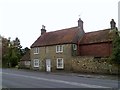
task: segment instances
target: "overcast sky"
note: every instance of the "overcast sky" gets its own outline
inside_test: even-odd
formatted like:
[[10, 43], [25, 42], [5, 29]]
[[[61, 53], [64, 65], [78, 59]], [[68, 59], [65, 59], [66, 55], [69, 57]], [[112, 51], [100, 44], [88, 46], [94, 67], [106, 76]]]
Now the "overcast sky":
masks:
[[101, 30], [105, 29], [110, 28], [110, 22], [112, 18], [114, 19], [118, 27], [118, 4], [119, 0], [0, 0], [0, 35], [1, 35], [7, 38], [10, 37], [13, 39], [17, 36], [20, 40], [23, 47], [30, 47], [33, 42], [40, 36], [40, 30], [42, 27], [42, 25], [45, 25], [46, 27], [47, 32], [68, 28], [72, 27], [77, 26], [77, 22], [79, 18], [79, 14], [84, 23], [84, 28], [85, 32], [89, 32], [94, 31]]

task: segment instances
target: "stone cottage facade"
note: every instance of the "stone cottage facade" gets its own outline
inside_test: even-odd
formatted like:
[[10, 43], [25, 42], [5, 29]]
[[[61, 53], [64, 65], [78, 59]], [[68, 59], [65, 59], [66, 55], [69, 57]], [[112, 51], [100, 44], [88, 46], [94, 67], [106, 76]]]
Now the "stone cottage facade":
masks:
[[[85, 34], [83, 28], [83, 22], [80, 18], [78, 21], [78, 26], [76, 27], [69, 28], [55, 31], [51, 32], [46, 32], [44, 25], [41, 30], [41, 36], [32, 44], [31, 49], [31, 68], [34, 69], [38, 69], [44, 71], [50, 71], [63, 70], [70, 71], [71, 67], [70, 67], [72, 63], [71, 62], [71, 57], [78, 54], [78, 52], [77, 48], [78, 42], [83, 36]], [[74, 51], [74, 55], [73, 53]]]
[[[78, 22], [78, 26], [64, 29], [50, 32], [46, 32], [45, 26], [42, 26], [41, 33], [40, 37], [31, 45], [30, 58], [31, 56], [31, 69], [37, 70], [50, 72], [53, 71], [71, 71], [72, 69], [72, 61], [74, 57], [79, 56], [100, 56], [109, 56], [111, 52], [111, 48], [112, 48], [111, 43], [109, 45], [109, 38], [101, 36], [103, 38], [99, 39], [101, 35], [105, 35], [105, 34], [110, 32], [111, 29], [107, 29], [102, 31], [102, 30], [97, 32], [85, 33], [83, 27], [83, 21], [79, 18]], [[100, 52], [100, 54], [96, 54], [96, 52], [99, 52], [99, 48], [107, 51]], [[95, 41], [94, 36], [96, 36], [95, 38], [99, 40]], [[103, 42], [100, 41], [104, 40], [105, 38], [105, 41]], [[106, 42], [106, 38], [108, 39]], [[92, 36], [93, 38], [93, 39], [91, 38]], [[93, 49], [96, 48], [95, 50]], [[109, 47], [110, 49], [108, 49]]]

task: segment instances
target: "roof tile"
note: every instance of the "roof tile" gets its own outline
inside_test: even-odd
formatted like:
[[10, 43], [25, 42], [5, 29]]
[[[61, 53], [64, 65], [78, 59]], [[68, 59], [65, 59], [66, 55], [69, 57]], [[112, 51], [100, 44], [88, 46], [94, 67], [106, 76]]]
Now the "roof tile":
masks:
[[110, 33], [110, 29], [104, 29], [106, 30], [102, 30], [91, 32], [85, 33], [85, 34], [80, 42], [80, 44], [86, 44], [95, 43], [102, 42], [111, 41], [112, 40], [111, 37]]
[[73, 43], [77, 43], [74, 38], [75, 38], [75, 34], [76, 36], [79, 31], [79, 28], [77, 27], [71, 27], [73, 28], [69, 28], [55, 31], [51, 32], [47, 32], [42, 35], [33, 43], [31, 47], [35, 47], [46, 46], [51, 45], [62, 44]]

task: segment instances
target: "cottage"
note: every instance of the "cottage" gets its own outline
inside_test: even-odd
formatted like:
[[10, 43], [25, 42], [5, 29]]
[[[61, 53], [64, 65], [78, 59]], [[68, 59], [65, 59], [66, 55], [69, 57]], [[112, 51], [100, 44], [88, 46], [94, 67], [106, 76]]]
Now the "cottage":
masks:
[[34, 69], [38, 69], [42, 71], [54, 71], [63, 70], [70, 71], [71, 67], [71, 61], [72, 57], [78, 54], [78, 42], [83, 36], [85, 34], [83, 28], [83, 22], [80, 18], [78, 21], [78, 25], [77, 27], [73, 27], [64, 29], [51, 32], [46, 32], [45, 27], [46, 26], [42, 26], [41, 32], [41, 36], [32, 44], [31, 49], [31, 68]]
[[115, 27], [113, 20], [111, 23], [112, 28], [103, 30], [101, 30], [94, 32], [85, 33], [84, 30], [83, 25], [83, 21], [79, 18], [78, 22], [78, 26], [64, 29], [50, 32], [46, 32], [45, 26], [43, 25], [41, 30], [41, 34], [38, 38], [31, 46], [30, 57], [31, 55], [31, 69], [37, 70], [50, 72], [53, 71], [71, 71], [72, 69], [72, 61], [73, 57], [80, 56], [85, 56], [102, 57], [106, 57], [111, 55], [112, 45], [112, 39], [111, 35], [112, 31]]

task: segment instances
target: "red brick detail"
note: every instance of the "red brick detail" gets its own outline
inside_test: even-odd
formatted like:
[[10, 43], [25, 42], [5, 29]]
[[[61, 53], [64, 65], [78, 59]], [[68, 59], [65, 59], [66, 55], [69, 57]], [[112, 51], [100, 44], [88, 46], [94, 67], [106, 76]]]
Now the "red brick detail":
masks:
[[80, 45], [79, 52], [80, 56], [88, 56], [101, 57], [107, 57], [111, 55], [112, 51], [112, 43], [108, 42], [103, 42], [105, 43], [96, 43], [92, 44]]

